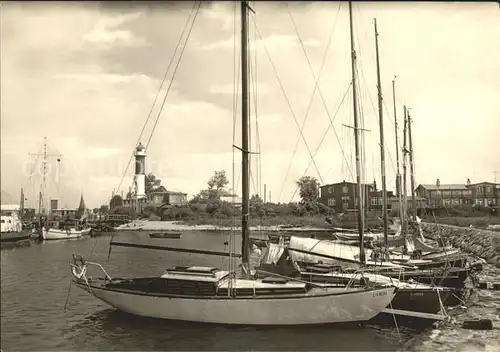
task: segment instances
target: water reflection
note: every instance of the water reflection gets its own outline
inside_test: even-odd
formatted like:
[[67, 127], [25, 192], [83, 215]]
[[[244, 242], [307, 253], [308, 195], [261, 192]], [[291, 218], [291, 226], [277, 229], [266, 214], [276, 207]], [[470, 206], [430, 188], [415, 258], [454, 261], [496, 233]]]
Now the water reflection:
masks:
[[345, 325], [336, 326], [329, 325], [298, 327], [240, 327], [172, 321], [138, 317], [111, 309], [105, 309], [84, 318], [71, 328], [72, 333], [78, 343], [73, 348], [80, 349], [85, 349], [85, 343], [90, 337], [99, 335], [105, 344], [111, 346], [122, 346], [127, 349], [156, 350], [194, 350], [198, 349], [209, 350], [304, 350], [364, 350], [371, 346], [377, 346], [376, 350], [394, 350], [396, 344], [385, 336], [388, 331]]
[[[54, 350], [281, 350], [394, 350], [400, 348], [407, 350], [459, 350], [465, 346], [489, 343], [498, 339], [499, 330], [480, 332], [461, 331], [456, 325], [443, 326], [437, 334], [428, 329], [424, 333], [401, 328], [399, 336], [395, 328], [375, 326], [367, 326], [363, 328], [349, 326], [269, 327], [232, 327], [158, 320], [138, 317], [116, 311], [77, 287], [72, 287], [67, 313], [63, 311], [68, 291], [70, 274], [69, 265], [73, 253], [80, 253], [87, 259], [104, 264], [113, 277], [156, 274], [173, 265], [210, 265], [227, 268], [227, 259], [189, 254], [114, 247], [108, 262], [108, 245], [111, 237], [102, 237], [77, 239], [70, 241], [56, 241], [9, 249], [1, 250], [1, 346], [5, 351]], [[228, 233], [213, 233], [195, 232], [183, 234], [181, 240], [163, 239], [150, 239], [147, 232], [116, 233], [115, 239], [119, 241], [202, 249], [224, 250], [224, 244], [228, 239]], [[475, 302], [471, 303], [467, 316], [496, 317], [500, 314], [500, 292], [479, 291]], [[498, 270], [487, 267], [487, 275], [499, 282]], [[456, 315], [465, 315], [461, 309]], [[239, 248], [240, 244], [238, 239], [235, 248]]]

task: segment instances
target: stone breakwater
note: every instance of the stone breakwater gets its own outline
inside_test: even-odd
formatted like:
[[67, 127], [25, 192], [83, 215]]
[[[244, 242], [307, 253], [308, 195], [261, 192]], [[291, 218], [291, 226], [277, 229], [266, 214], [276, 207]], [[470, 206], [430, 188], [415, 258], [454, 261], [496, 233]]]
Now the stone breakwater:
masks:
[[492, 231], [474, 228], [460, 227], [451, 225], [431, 223], [423, 223], [422, 221], [421, 226], [425, 236], [435, 240], [440, 236], [456, 248], [458, 248], [482, 258], [488, 263], [500, 268], [500, 233]]

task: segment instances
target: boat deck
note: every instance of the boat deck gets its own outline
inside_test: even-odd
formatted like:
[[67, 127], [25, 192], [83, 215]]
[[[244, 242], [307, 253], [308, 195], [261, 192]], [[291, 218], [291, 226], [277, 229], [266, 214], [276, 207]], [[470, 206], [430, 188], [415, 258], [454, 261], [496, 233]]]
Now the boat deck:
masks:
[[211, 267], [178, 267], [168, 270], [160, 276], [139, 278], [121, 279], [99, 283], [93, 279], [92, 285], [98, 285], [106, 289], [134, 292], [141, 294], [189, 296], [204, 296], [219, 297], [236, 296], [240, 297], [273, 296], [277, 295], [281, 297], [313, 294], [320, 290], [326, 294], [357, 292], [364, 289], [359, 287], [348, 288], [344, 286], [334, 287], [327, 285], [316, 284], [274, 277], [269, 277], [258, 279], [235, 278], [227, 271]]

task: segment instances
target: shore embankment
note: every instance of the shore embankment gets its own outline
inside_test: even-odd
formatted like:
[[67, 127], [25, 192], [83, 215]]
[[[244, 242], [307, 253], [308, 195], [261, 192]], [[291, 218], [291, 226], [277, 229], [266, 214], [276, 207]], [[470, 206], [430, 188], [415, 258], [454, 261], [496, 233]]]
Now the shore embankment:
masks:
[[[448, 240], [450, 244], [465, 251], [484, 259], [490, 264], [500, 268], [500, 233], [495, 231], [490, 230], [434, 223], [422, 222], [422, 228], [426, 237], [436, 240], [440, 236], [444, 239]], [[209, 224], [187, 224], [176, 221], [160, 221], [137, 220], [119, 227], [116, 230], [123, 231], [224, 231], [239, 230], [241, 227], [220, 226]], [[330, 227], [329, 229], [309, 226], [300, 226], [294, 227], [279, 225], [271, 226], [251, 226], [250, 231], [269, 232], [294, 232], [299, 233], [314, 232], [319, 233], [330, 232], [343, 232], [343, 229]]]
[[456, 248], [458, 248], [482, 258], [488, 262], [488, 263], [500, 268], [500, 232], [490, 231], [490, 230], [456, 226], [443, 224], [429, 223], [422, 222], [421, 225], [425, 237], [436, 240], [440, 237], [446, 240]]
[[[116, 229], [120, 231], [224, 231], [239, 230], [240, 227], [219, 226], [207, 224], [203, 225], [187, 225], [180, 222], [172, 221], [160, 221], [136, 220], [130, 223], [124, 224]], [[257, 231], [276, 232], [280, 231], [293, 232], [332, 232], [332, 229], [309, 227], [292, 227], [278, 225], [274, 226], [251, 226], [250, 231]]]

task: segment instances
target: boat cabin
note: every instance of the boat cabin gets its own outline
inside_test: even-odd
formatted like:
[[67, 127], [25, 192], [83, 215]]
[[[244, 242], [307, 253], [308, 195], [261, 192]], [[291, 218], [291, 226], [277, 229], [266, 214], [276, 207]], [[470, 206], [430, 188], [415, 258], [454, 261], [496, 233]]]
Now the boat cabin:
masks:
[[82, 226], [78, 220], [74, 220], [70, 219], [71, 220], [61, 220], [63, 221], [55, 220], [48, 220], [43, 223], [43, 225], [46, 229], [50, 229], [50, 228], [54, 229], [65, 230], [72, 228], [77, 230], [81, 230]]
[[183, 296], [225, 297], [229, 296], [236, 297], [272, 296], [277, 294], [281, 296], [285, 295], [304, 294], [312, 288], [307, 284], [302, 282], [292, 281], [286, 279], [271, 277], [256, 280], [252, 279], [238, 279], [230, 280], [235, 277], [228, 271], [219, 269], [212, 267], [201, 267], [197, 266], [187, 267], [182, 267], [178, 266], [171, 269], [167, 269], [160, 277], [116, 280], [106, 284], [106, 288], [111, 289], [125, 290], [146, 292], [152, 294]]

